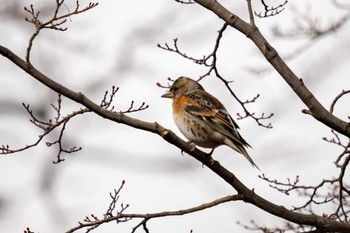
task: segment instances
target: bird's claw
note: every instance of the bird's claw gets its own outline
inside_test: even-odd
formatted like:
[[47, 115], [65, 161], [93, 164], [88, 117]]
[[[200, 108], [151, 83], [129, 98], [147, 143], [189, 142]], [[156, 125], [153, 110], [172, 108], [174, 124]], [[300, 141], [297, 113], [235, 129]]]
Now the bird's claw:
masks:
[[[210, 165], [212, 166], [215, 162], [215, 161], [211, 156], [210, 158]], [[203, 163], [202, 163], [202, 167], [203, 169], [205, 164]]]
[[188, 141], [188, 142], [191, 146], [192, 148], [190, 150], [191, 152], [195, 150], [196, 146], [195, 145], [192, 141]]
[[[191, 146], [190, 152], [191, 150], [191, 152], [195, 150], [196, 147], [195, 144], [191, 141], [186, 142], [189, 143]], [[184, 150], [181, 150], [181, 155], [184, 156]]]
[[216, 162], [215, 161], [211, 156], [210, 158], [210, 165], [212, 165]]

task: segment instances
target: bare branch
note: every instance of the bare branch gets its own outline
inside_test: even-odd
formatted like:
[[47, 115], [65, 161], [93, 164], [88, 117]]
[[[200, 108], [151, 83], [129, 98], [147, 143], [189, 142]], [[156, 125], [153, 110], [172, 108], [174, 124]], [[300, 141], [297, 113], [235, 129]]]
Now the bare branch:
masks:
[[250, 220], [249, 224], [245, 224], [238, 221], [237, 224], [241, 226], [245, 229], [252, 231], [255, 231], [265, 233], [284, 233], [288, 232], [303, 233], [325, 233], [322, 231], [316, 230], [312, 230], [315, 228], [313, 227], [307, 226], [296, 224], [295, 224], [288, 222], [284, 222], [283, 226], [279, 227], [277, 227], [265, 226], [269, 224], [266, 224], [263, 225], [254, 220]]
[[331, 104], [330, 108], [330, 112], [333, 113], [335, 105], [339, 99], [343, 97], [345, 95], [350, 93], [350, 90], [342, 90], [342, 92], [335, 97]]
[[69, 154], [80, 151], [83, 148], [74, 146], [72, 148], [68, 149], [64, 149], [62, 140], [64, 131], [68, 122], [70, 118], [65, 121], [64, 122], [61, 130], [60, 133], [59, 137], [56, 141], [52, 142], [46, 142], [46, 145], [49, 147], [54, 146], [52, 145], [58, 144], [59, 150], [58, 154], [57, 155], [57, 160], [52, 162], [55, 164], [56, 164], [65, 160], [61, 156], [62, 153], [65, 153]]
[[256, 13], [258, 12], [254, 11], [254, 14], [260, 18], [265, 18], [274, 16], [280, 13], [285, 9], [284, 7], [288, 2], [288, 0], [285, 0], [285, 2], [276, 6], [270, 6], [266, 4], [264, 0], [261, 0], [261, 2], [264, 7], [264, 12], [262, 13], [263, 12]]
[[275, 180], [277, 179], [272, 180], [265, 176], [265, 174], [261, 174], [263, 175], [259, 175], [258, 177], [270, 183], [269, 186], [277, 190], [282, 193], [287, 194], [285, 195], [290, 195], [290, 192], [296, 189], [299, 182], [299, 176], [295, 176], [297, 177], [293, 180], [295, 181], [291, 181], [290, 178], [287, 178], [287, 183], [285, 183]]
[[[350, 18], [350, 14], [349, 12], [343, 15], [339, 18], [332, 22], [322, 23], [324, 20], [317, 16], [313, 16], [311, 11], [308, 7], [305, 11], [301, 11], [296, 8], [291, 6], [291, 10], [294, 12], [293, 27], [284, 29], [279, 25], [272, 26], [272, 31], [274, 35], [279, 38], [295, 39], [300, 38], [307, 38], [309, 39], [297, 47], [287, 54], [283, 55], [284, 62], [295, 58], [303, 53], [304, 53], [314, 46], [319, 41], [326, 36], [340, 30], [348, 22]], [[259, 69], [257, 70], [253, 69], [254, 72], [266, 72], [266, 68], [264, 69]]]
[[254, 14], [253, 13], [251, 0], [247, 0], [248, 10], [250, 22], [250, 24], [252, 27], [255, 26], [254, 18]]
[[[124, 187], [125, 181], [123, 180], [119, 188], [118, 189], [114, 189], [114, 192], [109, 194], [109, 195], [112, 200], [107, 210], [101, 219], [92, 213], [90, 216], [86, 216], [83, 222], [79, 222], [79, 226], [73, 228], [66, 232], [73, 232], [78, 230], [82, 228], [87, 228], [85, 232], [89, 232], [97, 228], [102, 224], [108, 222], [106, 219], [112, 218], [116, 215], [120, 215], [129, 207], [128, 203], [127, 205], [121, 204], [121, 208], [120, 211], [116, 210], [116, 205], [119, 199], [119, 196], [122, 189]], [[125, 222], [126, 222], [132, 219], [130, 218], [126, 218], [122, 217], [114, 220], [118, 223]], [[113, 213], [116, 211], [116, 214]]]
[[[162, 88], [169, 89], [171, 86], [171, 84], [167, 83], [168, 84], [164, 85], [159, 82], [156, 83], [157, 86]], [[174, 82], [174, 80], [169, 77], [166, 79], [171, 82]]]
[[[246, 105], [250, 103], [254, 103], [260, 95], [258, 94], [250, 100], [246, 101], [242, 101], [234, 92], [230, 86], [231, 81], [229, 81], [223, 77], [219, 72], [217, 66], [217, 54], [222, 36], [228, 25], [225, 23], [219, 31], [216, 40], [213, 51], [208, 55], [198, 59], [188, 55], [180, 50], [178, 46], [178, 39], [174, 39], [174, 46], [170, 47], [166, 42], [164, 46], [158, 44], [157, 46], [160, 48], [170, 52], [174, 52], [185, 58], [194, 62], [197, 64], [202, 65], [210, 68], [205, 74], [201, 75], [198, 81], [209, 75], [214, 72], [216, 76], [223, 82], [230, 93], [242, 107], [245, 115], [237, 114], [239, 120], [244, 119], [249, 117], [255, 120], [259, 126], [267, 128], [273, 128], [271, 123], [266, 124], [261, 121], [272, 118], [274, 114], [272, 112], [266, 116], [263, 112], [260, 116], [256, 116], [255, 113], [251, 113], [248, 109]], [[167, 86], [162, 85], [159, 83], [157, 83], [158, 87], [167, 88]], [[254, 27], [254, 25], [251, 26]]]
[[25, 231], [24, 229], [24, 233], [36, 233], [32, 231], [31, 231], [29, 227], [27, 227]]
[[112, 105], [113, 99], [114, 101], [115, 96], [119, 89], [119, 87], [112, 86], [112, 89], [110, 95], [108, 91], [106, 91], [102, 100], [100, 104], [100, 106], [108, 110], [112, 111], [114, 110], [114, 106]]
[[70, 114], [64, 117], [61, 117], [61, 104], [62, 100], [61, 98], [61, 94], [58, 94], [58, 98], [57, 101], [58, 105], [51, 104], [55, 111], [56, 112], [55, 121], [52, 121], [52, 119], [46, 120], [48, 121], [43, 121], [39, 119], [35, 116], [30, 108], [30, 106], [23, 103], [24, 107], [30, 116], [30, 122], [34, 124], [37, 127], [43, 130], [42, 134], [38, 136], [38, 140], [33, 143], [17, 149], [12, 149], [7, 145], [2, 145], [0, 148], [0, 154], [11, 154], [27, 150], [38, 145], [43, 139], [55, 129], [59, 128], [62, 124], [62, 126], [60, 130], [60, 134], [57, 140], [53, 142], [46, 142], [46, 145], [49, 147], [56, 144], [58, 145], [58, 149], [57, 160], [53, 163], [58, 163], [65, 160], [61, 156], [62, 153], [73, 153], [81, 150], [81, 147], [77, 147], [75, 146], [69, 149], [64, 149], [62, 140], [66, 125], [70, 119], [78, 115], [83, 114], [87, 112], [91, 112], [87, 108], [81, 109]]
[[214, 13], [226, 23], [235, 28], [253, 41], [267, 60], [275, 69], [292, 89], [304, 104], [308, 107], [311, 114], [315, 119], [319, 121], [338, 132], [350, 138], [350, 125], [346, 122], [338, 118], [325, 109], [325, 107], [317, 100], [313, 94], [305, 85], [300, 78], [298, 78], [282, 59], [277, 52], [268, 42], [264, 37], [259, 30], [252, 31], [250, 24], [244, 21], [227, 9], [217, 1], [201, 0], [193, 0]]
[[[125, 184], [125, 182], [123, 179], [122, 183], [118, 189], [114, 189], [114, 192], [109, 194], [112, 200], [105, 214], [105, 217], [112, 217], [113, 215], [113, 213], [116, 207], [116, 205], [119, 199], [119, 195], [121, 191]], [[122, 205], [122, 211], [124, 211], [128, 206], [127, 204], [124, 208]]]
[[[119, 87], [112, 86], [112, 89], [110, 95], [108, 91], [106, 91], [100, 105], [101, 107], [105, 108], [105, 109], [113, 112], [115, 108], [114, 104], [113, 106], [112, 104], [116, 95], [116, 94], [119, 89]], [[149, 107], [145, 102], [142, 102], [140, 106], [136, 108], [134, 108], [134, 101], [131, 101], [130, 106], [128, 109], [123, 111], [118, 111], [121, 113], [131, 113], [145, 110], [146, 109]]]
[[32, 48], [33, 42], [38, 35], [42, 29], [51, 29], [61, 31], [66, 31], [68, 27], [63, 27], [69, 17], [82, 13], [86, 11], [90, 10], [98, 5], [98, 3], [94, 3], [90, 2], [87, 6], [81, 9], [79, 4], [79, 0], [76, 1], [76, 6], [74, 11], [70, 12], [60, 15], [58, 13], [65, 0], [56, 0], [56, 7], [53, 14], [52, 18], [43, 23], [39, 18], [40, 12], [35, 10], [33, 5], [31, 4], [29, 8], [24, 6], [25, 11], [30, 14], [30, 18], [25, 18], [26, 21], [33, 24], [36, 30], [30, 38], [28, 43], [26, 57], [26, 62], [30, 63], [30, 53]]
[[344, 144], [341, 140], [338, 134], [333, 130], [331, 130], [331, 134], [332, 133], [334, 137], [332, 138], [323, 137], [323, 140], [327, 141], [327, 142], [335, 144], [342, 147], [346, 150], [348, 147], [349, 149], [349, 145]]
[[194, 4], [196, 3], [192, 0], [185, 0], [187, 1], [181, 0], [174, 0], [177, 2], [183, 4]]
[[337, 196], [331, 195], [327, 192], [326, 194], [320, 194], [320, 190], [329, 184], [328, 188], [330, 188], [332, 184], [338, 181], [338, 179], [331, 179], [327, 180], [327, 179], [322, 180], [319, 184], [314, 186], [298, 185], [299, 181], [299, 177], [298, 175], [294, 181], [291, 181], [288, 177], [286, 182], [282, 182], [272, 179], [267, 178], [264, 174], [258, 177], [270, 183], [269, 186], [289, 196], [291, 191], [297, 191], [298, 195], [306, 197], [308, 200], [302, 205], [293, 208], [293, 210], [299, 210], [306, 209], [306, 207], [310, 207], [309, 209], [310, 213], [314, 214], [313, 213], [311, 204], [318, 204], [316, 205], [325, 204], [331, 202], [337, 198]]
[[[350, 204], [347, 200], [350, 196], [349, 184], [344, 182], [344, 178], [345, 172], [350, 160], [350, 141], [346, 145], [342, 143], [337, 133], [333, 131], [332, 132], [335, 137], [331, 139], [325, 138], [323, 139], [329, 142], [343, 147], [344, 151], [340, 155], [335, 163], [340, 170], [339, 176], [331, 179], [323, 179], [319, 184], [306, 186], [304, 185], [299, 185], [299, 176], [297, 176], [293, 182], [288, 177], [286, 182], [281, 182], [275, 179], [270, 179], [263, 175], [258, 177], [268, 182], [269, 186], [287, 195], [294, 191], [300, 196], [304, 197], [308, 200], [303, 204], [297, 207], [293, 207], [294, 210], [308, 210], [309, 214], [314, 214], [313, 209], [313, 205], [323, 205], [331, 203], [337, 206], [334, 212], [328, 214], [329, 218], [338, 220], [348, 222], [348, 215], [350, 212]], [[341, 164], [340, 159], [345, 156], [345, 158]], [[325, 213], [324, 216], [327, 216]]]
[[[11, 154], [27, 150], [38, 145], [43, 139], [55, 129], [61, 127], [59, 136], [56, 141], [49, 142], [45, 142], [46, 146], [50, 147], [55, 145], [59, 146], [58, 147], [57, 159], [52, 163], [56, 164], [65, 160], [61, 157], [63, 153], [69, 154], [77, 152], [81, 150], [81, 147], [74, 146], [68, 149], [64, 148], [63, 142], [63, 138], [66, 126], [70, 119], [74, 118], [78, 115], [86, 113], [91, 111], [86, 108], [81, 109], [63, 117], [61, 115], [61, 102], [62, 104], [61, 94], [58, 94], [57, 105], [51, 104], [51, 107], [55, 110], [56, 114], [54, 121], [50, 119], [46, 121], [42, 121], [35, 116], [30, 108], [30, 106], [23, 103], [24, 108], [25, 108], [30, 116], [30, 122], [34, 124], [37, 127], [43, 130], [43, 134], [38, 136], [38, 140], [33, 143], [17, 149], [11, 149], [9, 145], [1, 145], [0, 150], [0, 154]], [[114, 87], [113, 85], [112, 89], [111, 94], [108, 95], [108, 91], [106, 91], [100, 105], [103, 108], [109, 111], [113, 112], [115, 106], [111, 105], [119, 88]], [[146, 109], [150, 107], [143, 102], [139, 107], [135, 108], [134, 105], [134, 101], [132, 101], [129, 108], [124, 111], [120, 111], [120, 113], [131, 113], [141, 111]]]
[[[20, 58], [11, 51], [0, 45], [0, 54], [4, 56], [33, 77], [51, 89], [84, 106], [91, 111], [102, 117], [118, 123], [122, 123], [131, 127], [158, 134], [160, 136], [166, 141], [176, 146], [185, 152], [189, 154], [205, 165], [216, 174], [224, 180], [233, 188], [237, 191], [244, 201], [250, 203], [267, 212], [273, 215], [278, 216], [286, 220], [300, 224], [309, 225], [328, 231], [349, 232], [350, 230], [350, 224], [337, 221], [313, 214], [314, 215], [303, 214], [288, 210], [284, 207], [273, 203], [261, 197], [252, 190], [247, 187], [231, 172], [224, 167], [218, 162], [207, 156], [207, 153], [192, 147], [190, 144], [178, 137], [171, 131], [154, 122], [152, 123], [139, 120], [128, 116], [122, 113], [112, 112], [94, 103], [84, 95], [73, 91], [49, 78]], [[124, 217], [146, 217], [143, 215], [124, 215]]]
[[92, 215], [84, 219], [84, 223], [79, 222], [79, 225], [67, 231], [66, 233], [71, 233], [83, 228], [88, 228], [88, 232], [89, 231], [96, 228], [102, 224], [114, 221], [118, 223], [124, 222], [128, 221], [132, 219], [142, 219], [138, 224], [134, 226], [131, 232], [134, 233], [138, 228], [143, 227], [144, 231], [149, 233], [149, 231], [146, 225], [149, 220], [156, 218], [171, 216], [180, 216], [196, 212], [210, 208], [227, 202], [234, 201], [240, 201], [244, 199], [240, 194], [226, 196], [207, 203], [202, 204], [191, 208], [181, 210], [173, 211], [165, 211], [153, 213], [139, 214], [130, 214], [124, 213], [128, 206], [121, 204], [121, 210], [114, 213], [115, 205], [118, 200], [118, 195], [124, 184], [124, 181], [119, 189], [113, 194], [110, 194], [112, 201], [106, 213], [103, 218], [99, 219], [96, 215]]
[[140, 106], [136, 108], [134, 108], [134, 101], [131, 101], [130, 107], [128, 109], [124, 111], [120, 111], [120, 112], [125, 114], [126, 113], [131, 113], [145, 110], [146, 109], [150, 106], [148, 105], [144, 102], [142, 102]]
[[[32, 66], [29, 62], [29, 55], [27, 61], [24, 61], [9, 50], [0, 45], [0, 54], [6, 57], [19, 67], [45, 85], [63, 95], [81, 104], [91, 111], [107, 119], [139, 129], [158, 134], [166, 141], [173, 144], [200, 161], [224, 180], [236, 190], [241, 199], [258, 207], [259, 208], [284, 219], [299, 224], [312, 226], [323, 231], [338, 232], [350, 232], [350, 224], [339, 220], [342, 215], [346, 219], [347, 210], [343, 209], [337, 213], [338, 221], [333, 218], [315, 214], [306, 214], [295, 211], [288, 210], [282, 206], [274, 204], [256, 194], [254, 191], [248, 188], [231, 172], [225, 168], [218, 162], [207, 156], [207, 154], [193, 147], [179, 138], [172, 132], [157, 123], [151, 123], [132, 118], [121, 112], [113, 112], [94, 103], [88, 98], [84, 94], [75, 92], [50, 79]], [[254, 42], [266, 58], [281, 75], [308, 107], [311, 115], [321, 122], [332, 128], [338, 132], [348, 136], [350, 135], [350, 128], [347, 122], [342, 121], [334, 116], [325, 109], [305, 86], [301, 79], [298, 79], [295, 75], [286, 65], [275, 50], [260, 33], [259, 30], [252, 30], [251, 26], [223, 7], [218, 1], [208, 0], [194, 0], [209, 9], [225, 21], [225, 29], [228, 24], [243, 33]], [[141, 224], [145, 231], [148, 231], [146, 224], [148, 220], [144, 221], [150, 215], [133, 215], [134, 218], [140, 217], [144, 222]], [[313, 199], [314, 204], [336, 200], [337, 199], [326, 199], [323, 195], [320, 200]], [[87, 218], [91, 222], [100, 221], [96, 215], [92, 215]], [[216, 75], [228, 84], [229, 82], [222, 78], [216, 68], [212, 68]], [[325, 180], [323, 184], [332, 184], [332, 180]], [[213, 62], [215, 65], [217, 55], [213, 54]], [[348, 164], [349, 160], [346, 156], [343, 164]], [[310, 188], [306, 190], [314, 191], [317, 185]], [[219, 35], [216, 45], [219, 45], [220, 37]], [[128, 215], [121, 213], [123, 217], [128, 217]], [[251, 101], [243, 101], [243, 103], [248, 103]], [[345, 198], [340, 201], [342, 202], [346, 200]], [[342, 195], [345, 197], [346, 191]]]
[[202, 65], [203, 65], [210, 68], [209, 69], [205, 74], [201, 75], [198, 81], [205, 77], [210, 75], [212, 71], [217, 72], [216, 63], [217, 65], [217, 55], [216, 55], [219, 48], [220, 42], [223, 35], [223, 33], [226, 29], [228, 25], [225, 23], [222, 27], [218, 32], [218, 36], [217, 36], [213, 50], [209, 55], [205, 55], [201, 58], [195, 58], [191, 56], [189, 56], [178, 48], [178, 39], [176, 38], [174, 39], [174, 43], [173, 47], [171, 47], [166, 43], [163, 45], [157, 44], [158, 47], [167, 51], [174, 52], [187, 59], [192, 61], [197, 64]]
[[203, 58], [196, 58], [189, 56], [185, 53], [181, 51], [178, 47], [178, 38], [175, 38], [173, 41], [173, 47], [169, 46], [166, 42], [164, 45], [158, 44], [156, 46], [167, 51], [176, 53], [187, 59], [192, 61], [197, 64], [202, 65], [209, 67], [213, 66], [212, 65], [212, 63], [208, 63], [209, 59], [212, 58], [212, 54], [211, 54], [208, 56], [203, 56]]
[[339, 18], [334, 22], [327, 23], [327, 25], [321, 24], [322, 20], [318, 17], [312, 16], [311, 10], [308, 7], [305, 11], [301, 11], [294, 7], [291, 7], [294, 13], [293, 28], [289, 28], [283, 31], [278, 27], [276, 26], [272, 28], [272, 32], [273, 32], [275, 36], [283, 38], [292, 38], [305, 37], [309, 38], [313, 40], [320, 38], [331, 33], [333, 33], [341, 28], [349, 21], [350, 17], [350, 13], [345, 14]]

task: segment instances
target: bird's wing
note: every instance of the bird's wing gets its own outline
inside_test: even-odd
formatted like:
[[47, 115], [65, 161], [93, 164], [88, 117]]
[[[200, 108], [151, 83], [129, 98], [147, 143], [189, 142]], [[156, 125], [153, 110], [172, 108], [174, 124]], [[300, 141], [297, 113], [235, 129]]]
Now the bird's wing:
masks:
[[210, 127], [226, 136], [235, 142], [241, 144], [245, 146], [250, 146], [241, 136], [238, 131], [239, 126], [235, 122], [225, 108], [221, 102], [213, 96], [208, 93], [204, 91], [196, 91], [198, 92], [189, 93], [189, 99], [193, 100], [191, 104], [190, 104], [185, 107], [185, 111], [194, 116], [205, 121]]

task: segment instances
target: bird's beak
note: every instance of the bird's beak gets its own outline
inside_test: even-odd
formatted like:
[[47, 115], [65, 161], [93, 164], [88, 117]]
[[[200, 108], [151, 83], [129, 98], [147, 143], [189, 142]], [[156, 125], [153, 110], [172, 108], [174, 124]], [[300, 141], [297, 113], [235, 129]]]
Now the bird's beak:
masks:
[[167, 98], [173, 98], [173, 93], [169, 91], [167, 92], [160, 97]]

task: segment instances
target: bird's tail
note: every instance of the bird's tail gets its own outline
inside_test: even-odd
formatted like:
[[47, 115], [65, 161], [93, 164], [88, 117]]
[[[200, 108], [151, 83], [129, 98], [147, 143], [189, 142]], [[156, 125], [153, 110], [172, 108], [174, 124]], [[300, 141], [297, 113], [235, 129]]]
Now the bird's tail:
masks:
[[255, 166], [259, 171], [260, 171], [259, 167], [258, 167], [249, 155], [248, 153], [242, 144], [234, 143], [229, 139], [228, 138], [224, 140], [224, 143], [236, 151], [241, 154], [250, 162], [253, 167]]

